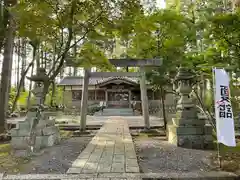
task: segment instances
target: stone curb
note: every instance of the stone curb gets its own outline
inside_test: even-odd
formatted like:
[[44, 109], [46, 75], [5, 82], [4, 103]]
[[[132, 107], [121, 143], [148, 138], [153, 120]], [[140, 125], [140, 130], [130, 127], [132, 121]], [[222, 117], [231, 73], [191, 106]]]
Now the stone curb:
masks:
[[169, 179], [173, 180], [177, 179], [188, 180], [220, 180], [235, 180], [240, 179], [240, 176], [237, 175], [232, 173], [224, 172], [220, 172], [215, 171], [211, 172], [199, 172], [177, 173], [124, 173], [106, 173], [84, 174], [73, 175], [69, 174], [37, 174], [7, 175], [3, 176], [3, 174], [0, 174], [0, 180], [34, 180], [41, 180], [45, 179], [52, 180], [57, 180], [55, 179], [62, 180], [67, 179], [69, 180], [84, 179], [92, 178], [97, 180], [104, 179], [109, 180], [113, 178], [116, 179], [132, 179], [130, 180], [137, 179], [141, 179], [145, 180], [152, 179], [158, 179], [165, 180]]

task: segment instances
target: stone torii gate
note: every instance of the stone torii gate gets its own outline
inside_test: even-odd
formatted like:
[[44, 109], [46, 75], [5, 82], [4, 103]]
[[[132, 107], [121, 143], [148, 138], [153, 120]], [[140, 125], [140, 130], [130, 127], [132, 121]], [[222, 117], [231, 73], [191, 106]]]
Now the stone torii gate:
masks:
[[143, 116], [146, 130], [150, 128], [149, 115], [149, 110], [147, 93], [146, 80], [145, 71], [145, 67], [152, 67], [161, 66], [162, 64], [162, 60], [160, 59], [109, 59], [109, 62], [116, 67], [139, 67], [139, 72], [90, 72], [90, 68], [85, 68], [84, 71], [83, 87], [82, 91], [81, 108], [80, 131], [85, 131], [86, 127], [87, 108], [88, 106], [88, 92], [89, 78], [92, 77], [110, 77], [114, 76], [123, 77], [140, 77], [140, 84], [142, 108]]

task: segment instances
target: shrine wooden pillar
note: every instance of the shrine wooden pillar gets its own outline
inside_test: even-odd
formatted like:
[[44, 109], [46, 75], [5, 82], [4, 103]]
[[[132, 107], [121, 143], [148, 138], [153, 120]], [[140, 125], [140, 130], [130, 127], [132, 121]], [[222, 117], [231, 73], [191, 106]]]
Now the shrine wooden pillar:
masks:
[[105, 101], [107, 107], [108, 99], [108, 92], [109, 91], [105, 90]]

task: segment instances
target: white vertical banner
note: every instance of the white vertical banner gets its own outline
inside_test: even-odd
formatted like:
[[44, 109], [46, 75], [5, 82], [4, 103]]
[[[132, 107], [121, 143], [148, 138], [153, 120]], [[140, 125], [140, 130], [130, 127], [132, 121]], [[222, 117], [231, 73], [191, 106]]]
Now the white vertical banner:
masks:
[[224, 69], [212, 69], [215, 73], [215, 111], [216, 123], [217, 139], [219, 143], [222, 143], [227, 146], [236, 146], [235, 133], [234, 124], [233, 113], [230, 98], [230, 91], [229, 84], [230, 82], [229, 77], [227, 73]]

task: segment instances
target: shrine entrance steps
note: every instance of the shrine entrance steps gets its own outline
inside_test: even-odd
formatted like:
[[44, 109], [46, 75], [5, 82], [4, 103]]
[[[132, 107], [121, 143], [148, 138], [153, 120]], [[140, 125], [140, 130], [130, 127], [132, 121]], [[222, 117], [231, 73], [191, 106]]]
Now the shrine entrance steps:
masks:
[[94, 116], [136, 116], [136, 112], [135, 114], [131, 108], [105, 108], [102, 113], [101, 111], [100, 111], [94, 114]]
[[118, 117], [107, 120], [105, 123], [85, 149], [78, 157], [73, 163], [71, 167], [67, 172], [67, 174], [93, 174], [98, 176], [102, 174], [108, 174], [117, 173], [115, 174], [124, 173], [139, 173], [139, 168], [136, 155], [134, 146], [127, 122], [127, 121], [119, 117]]

